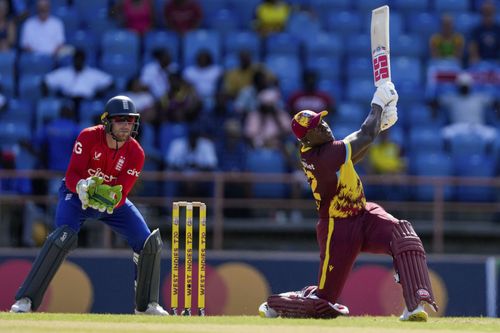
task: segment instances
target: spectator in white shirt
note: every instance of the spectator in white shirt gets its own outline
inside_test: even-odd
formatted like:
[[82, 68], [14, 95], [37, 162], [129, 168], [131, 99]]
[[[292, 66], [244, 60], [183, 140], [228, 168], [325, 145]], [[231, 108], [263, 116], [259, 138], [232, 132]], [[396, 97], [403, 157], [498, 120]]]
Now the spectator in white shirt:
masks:
[[169, 53], [165, 48], [154, 49], [153, 54], [154, 60], [146, 64], [142, 69], [140, 79], [142, 83], [148, 87], [156, 100], [158, 100], [169, 90], [169, 74], [172, 72], [177, 70], [177, 65], [173, 63]]
[[208, 107], [212, 106], [216, 91], [223, 72], [222, 67], [216, 64], [214, 64], [212, 55], [208, 50], [202, 49], [197, 53], [196, 60], [196, 64], [192, 65], [186, 67], [183, 73], [183, 78], [188, 82], [192, 84], [200, 97], [204, 100], [206, 106]]
[[142, 84], [138, 76], [135, 76], [128, 80], [127, 87], [127, 91], [123, 94], [129, 97], [134, 103], [136, 107], [137, 112], [141, 115], [141, 121], [151, 122], [156, 119], [156, 114], [155, 101], [153, 96], [145, 85]]
[[73, 99], [90, 99], [101, 96], [105, 92], [113, 86], [113, 78], [108, 74], [98, 69], [85, 65], [86, 54], [82, 49], [76, 49], [73, 58], [73, 65], [59, 68], [47, 73], [44, 79], [44, 84], [49, 91], [56, 94]]
[[26, 20], [22, 27], [20, 45], [23, 51], [34, 52], [55, 56], [64, 45], [65, 41], [65, 33], [63, 21], [54, 16], [50, 15], [50, 0], [37, 0], [37, 15], [31, 17]]

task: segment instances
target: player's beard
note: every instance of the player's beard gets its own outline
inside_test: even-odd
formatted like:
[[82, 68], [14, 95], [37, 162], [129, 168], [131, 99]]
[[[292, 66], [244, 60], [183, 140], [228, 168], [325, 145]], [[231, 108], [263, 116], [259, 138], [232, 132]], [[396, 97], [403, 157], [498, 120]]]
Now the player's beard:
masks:
[[130, 138], [131, 134], [131, 130], [126, 130], [114, 129], [112, 133], [115, 140], [119, 142], [124, 142], [128, 140]]

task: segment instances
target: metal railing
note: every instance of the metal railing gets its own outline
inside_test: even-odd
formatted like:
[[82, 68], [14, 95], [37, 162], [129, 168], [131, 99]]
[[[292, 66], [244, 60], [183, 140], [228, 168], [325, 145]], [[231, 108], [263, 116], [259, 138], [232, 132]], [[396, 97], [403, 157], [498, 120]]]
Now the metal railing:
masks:
[[[383, 201], [383, 205], [387, 210], [400, 209], [418, 212], [428, 212], [432, 214], [432, 247], [434, 253], [442, 253], [444, 249], [444, 234], [445, 212], [449, 211], [458, 212], [500, 213], [500, 177], [491, 178], [483, 177], [466, 178], [462, 177], [433, 177], [425, 176], [393, 175], [389, 176], [363, 175], [362, 180], [365, 185], [407, 186], [411, 187], [420, 186], [432, 186], [434, 191], [434, 200], [429, 202], [409, 201]], [[211, 172], [186, 173], [170, 171], [142, 171], [140, 179], [144, 182], [150, 181], [159, 182], [208, 182], [213, 183], [213, 193], [212, 197], [182, 198], [159, 196], [130, 196], [134, 203], [140, 204], [169, 207], [172, 201], [179, 200], [199, 200], [205, 202], [212, 212], [210, 228], [212, 233], [212, 248], [216, 250], [224, 249], [224, 208], [249, 208], [288, 209], [292, 207], [298, 209], [308, 209], [313, 210], [315, 205], [312, 199], [293, 199], [282, 198], [278, 199], [246, 198], [226, 198], [224, 191], [225, 184], [234, 183], [278, 183], [299, 185], [305, 180], [301, 177], [297, 177], [292, 174], [260, 173], [233, 173]], [[449, 186], [471, 186], [492, 187], [495, 191], [497, 200], [491, 202], [450, 202], [445, 200], [445, 189]], [[37, 203], [54, 204], [57, 199], [55, 195], [26, 195], [1, 193], [0, 198], [0, 205], [4, 204], [21, 205], [28, 201]], [[5, 178], [57, 179], [62, 177], [62, 173], [43, 170], [0, 170], [0, 179]], [[104, 246], [110, 246], [109, 237], [105, 237]]]

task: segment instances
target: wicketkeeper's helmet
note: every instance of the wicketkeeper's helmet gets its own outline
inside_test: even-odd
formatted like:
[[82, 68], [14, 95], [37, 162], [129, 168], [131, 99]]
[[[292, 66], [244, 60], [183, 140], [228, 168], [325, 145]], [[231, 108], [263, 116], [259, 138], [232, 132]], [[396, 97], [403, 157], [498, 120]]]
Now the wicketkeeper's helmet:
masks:
[[111, 122], [110, 120], [114, 117], [133, 117], [133, 127], [131, 132], [131, 136], [134, 137], [138, 134], [140, 115], [136, 110], [135, 104], [133, 102], [129, 97], [120, 95], [112, 98], [106, 103], [105, 107], [104, 112], [101, 116], [101, 123], [105, 126], [106, 132], [112, 134], [111, 127]]

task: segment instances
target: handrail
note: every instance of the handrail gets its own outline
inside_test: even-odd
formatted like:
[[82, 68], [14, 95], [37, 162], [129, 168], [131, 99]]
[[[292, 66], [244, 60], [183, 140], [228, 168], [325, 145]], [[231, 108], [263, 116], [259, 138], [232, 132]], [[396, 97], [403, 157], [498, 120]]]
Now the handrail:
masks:
[[[227, 208], [250, 207], [255, 208], [264, 207], [285, 208], [294, 207], [304, 209], [314, 209], [314, 202], [310, 199], [292, 199], [224, 198], [224, 183], [270, 183], [301, 184], [304, 180], [303, 178], [292, 174], [233, 172], [228, 173], [218, 172], [205, 172], [185, 173], [177, 171], [142, 171], [141, 176], [141, 181], [169, 181], [214, 182], [214, 195], [209, 198], [178, 198], [156, 197], [140, 197], [131, 195], [133, 202], [155, 205], [165, 205], [167, 200], [188, 199], [205, 201], [213, 209], [213, 249], [218, 250], [223, 249], [224, 222], [223, 209]], [[500, 212], [500, 202], [485, 203], [463, 202], [448, 202], [444, 200], [444, 191], [446, 186], [479, 186], [500, 188], [500, 177], [491, 178], [487, 177], [423, 176], [405, 175], [363, 175], [362, 180], [365, 185], [389, 185], [408, 186], [429, 185], [434, 187], [434, 200], [430, 202], [387, 201], [383, 203], [385, 208], [391, 209], [404, 207], [413, 210], [432, 209], [433, 215], [433, 252], [442, 253], [444, 249], [444, 215], [446, 210], [492, 212]], [[57, 179], [64, 175], [60, 172], [45, 170], [0, 170], [0, 178], [22, 178]], [[52, 203], [56, 201], [56, 196], [8, 194], [3, 192], [0, 196], [0, 203], [18, 204], [30, 201], [41, 203]]]

